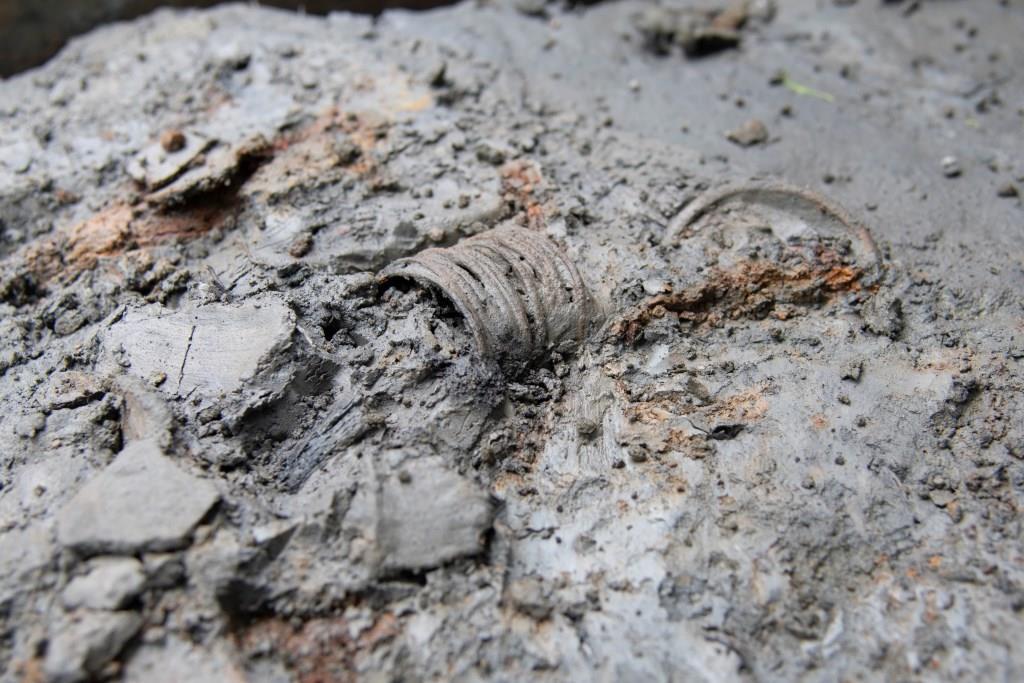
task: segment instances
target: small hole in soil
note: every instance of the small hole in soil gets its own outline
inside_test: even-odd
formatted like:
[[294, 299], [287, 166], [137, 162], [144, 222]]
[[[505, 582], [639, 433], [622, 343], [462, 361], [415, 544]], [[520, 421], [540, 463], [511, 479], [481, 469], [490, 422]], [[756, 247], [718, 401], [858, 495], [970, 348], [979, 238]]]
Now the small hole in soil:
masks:
[[324, 337], [327, 341], [331, 341], [337, 333], [341, 330], [343, 323], [340, 317], [333, 315], [321, 324]]

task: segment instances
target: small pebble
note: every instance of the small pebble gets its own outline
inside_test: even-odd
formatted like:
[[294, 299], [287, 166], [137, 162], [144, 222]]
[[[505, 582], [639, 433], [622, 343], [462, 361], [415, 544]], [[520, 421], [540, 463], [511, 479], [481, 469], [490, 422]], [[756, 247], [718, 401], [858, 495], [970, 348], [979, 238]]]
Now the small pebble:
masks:
[[300, 258], [309, 253], [313, 245], [313, 238], [307, 233], [302, 233], [295, 238], [290, 245], [288, 251], [291, 256], [295, 258]]
[[179, 130], [173, 129], [165, 131], [161, 136], [160, 143], [163, 149], [168, 152], [177, 152], [184, 148], [186, 143], [186, 138], [184, 133]]
[[1014, 198], [1019, 196], [1019, 189], [1011, 182], [1007, 182], [999, 187], [997, 190], [997, 196], [1003, 198]]
[[739, 127], [731, 131], [726, 134], [727, 139], [736, 144], [743, 147], [748, 147], [765, 142], [769, 137], [768, 131], [764, 123], [758, 119], [751, 119]]
[[950, 155], [943, 158], [941, 162], [941, 165], [943, 173], [946, 177], [951, 178], [957, 177], [961, 175], [962, 171], [959, 160], [954, 156]]
[[629, 448], [628, 453], [631, 460], [636, 463], [646, 462], [648, 458], [646, 449], [641, 446], [634, 446]]

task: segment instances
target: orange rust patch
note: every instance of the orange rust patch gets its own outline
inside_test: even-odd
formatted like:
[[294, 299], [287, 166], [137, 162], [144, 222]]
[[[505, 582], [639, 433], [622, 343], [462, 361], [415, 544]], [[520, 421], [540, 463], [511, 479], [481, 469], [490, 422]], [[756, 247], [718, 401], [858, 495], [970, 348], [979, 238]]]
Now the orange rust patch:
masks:
[[816, 413], [810, 417], [811, 425], [816, 429], [821, 430], [826, 428], [829, 426], [829, 422], [825, 415], [820, 413]]
[[131, 234], [132, 208], [122, 203], [111, 207], [72, 228], [68, 233], [65, 253], [69, 263], [80, 263], [84, 267], [92, 267], [98, 257], [114, 253], [122, 249]]
[[82, 271], [94, 268], [101, 259], [118, 257], [125, 253], [181, 239], [190, 239], [207, 232], [223, 223], [232, 213], [230, 203], [217, 202], [174, 210], [165, 213], [144, 208], [133, 207], [124, 202], [118, 202], [88, 219], [67, 229], [28, 245], [22, 253], [25, 266], [41, 283], [57, 278], [67, 281]]
[[415, 98], [407, 98], [398, 103], [398, 110], [404, 112], [419, 112], [430, 108], [433, 104], [433, 98], [427, 93]]
[[[128, 252], [178, 240], [195, 238], [227, 223], [235, 216], [245, 195], [260, 191], [279, 193], [315, 181], [330, 168], [341, 166], [344, 171], [365, 177], [371, 183], [386, 187], [388, 181], [381, 176], [373, 154], [374, 147], [387, 133], [388, 123], [379, 117], [342, 112], [332, 107], [310, 124], [282, 134], [272, 142], [239, 147], [237, 162], [224, 178], [218, 178], [211, 186], [167, 197], [159, 190], [147, 196], [147, 203], [121, 199], [82, 222], [57, 231], [23, 248], [20, 254], [25, 269], [41, 284], [56, 278], [69, 280], [81, 272], [94, 268], [101, 259], [116, 258]], [[359, 150], [355, 158], [343, 158], [329, 141], [335, 131], [344, 132]]]
[[32, 657], [34, 658], [14, 663], [14, 674], [18, 676], [21, 683], [43, 683], [48, 679], [44, 671], [43, 662], [39, 657]]
[[667, 400], [634, 403], [624, 409], [624, 415], [629, 422], [636, 422], [642, 424], [651, 425], [660, 424], [666, 420], [671, 418], [677, 414], [670, 409], [673, 403]]
[[525, 213], [527, 226], [533, 228], [543, 228], [546, 222], [545, 213], [542, 203], [538, 197], [544, 188], [544, 180], [539, 167], [534, 161], [522, 159], [507, 162], [500, 169], [502, 188], [506, 200], [511, 201], [518, 211]]
[[372, 153], [380, 140], [386, 137], [390, 124], [385, 118], [365, 113], [345, 112], [336, 107], [332, 107], [323, 114], [307, 129], [301, 132], [292, 142], [303, 141], [322, 136], [335, 130], [340, 130], [349, 136], [362, 152], [359, 161], [351, 167], [352, 171], [363, 175], [375, 169]]
[[[682, 430], [669, 428], [663, 443], [665, 449], [680, 453], [692, 459], [701, 460], [710, 454], [711, 450], [705, 437], [690, 434]], [[687, 482], [685, 478], [681, 478], [683, 486], [682, 490], [685, 491]]]
[[719, 399], [707, 406], [678, 403], [669, 397], [660, 398], [652, 401], [635, 402], [626, 407], [623, 412], [628, 422], [646, 425], [659, 425], [675, 417], [682, 415], [698, 414], [712, 421], [750, 422], [762, 419], [767, 413], [769, 405], [766, 396], [768, 386], [761, 384]]
[[353, 638], [348, 621], [341, 617], [311, 619], [296, 627], [288, 621], [276, 618], [266, 619], [248, 627], [236, 637], [239, 648], [243, 653], [269, 650], [289, 671], [298, 683], [345, 683], [355, 680], [355, 664], [361, 656], [372, 651], [381, 644], [391, 640], [400, 632], [400, 625], [394, 614], [386, 612], [378, 615], [373, 624]]
[[[310, 123], [296, 130], [283, 134], [273, 141], [271, 158], [255, 172], [252, 179], [244, 188], [246, 194], [283, 195], [295, 187], [333, 181], [341, 177], [339, 171], [356, 175], [381, 190], [391, 183], [383, 176], [375, 154], [375, 148], [387, 134], [390, 123], [379, 116], [343, 111], [337, 107], [331, 107]], [[346, 138], [354, 145], [355, 154], [350, 154], [340, 145]]]
[[723, 420], [745, 422], [750, 422], [762, 419], [767, 413], [769, 405], [765, 396], [766, 386], [756, 386], [719, 400], [704, 411], [706, 415], [719, 421]]
[[820, 249], [813, 262], [804, 261], [792, 267], [765, 261], [745, 261], [731, 269], [712, 269], [702, 283], [678, 292], [672, 292], [651, 297], [615, 324], [612, 331], [629, 343], [633, 342], [653, 319], [672, 313], [680, 319], [698, 325], [717, 326], [726, 320], [766, 318], [780, 308], [782, 320], [792, 315], [791, 304], [827, 304], [839, 293], [860, 290], [861, 271], [855, 267], [841, 263], [838, 256], [830, 250]]

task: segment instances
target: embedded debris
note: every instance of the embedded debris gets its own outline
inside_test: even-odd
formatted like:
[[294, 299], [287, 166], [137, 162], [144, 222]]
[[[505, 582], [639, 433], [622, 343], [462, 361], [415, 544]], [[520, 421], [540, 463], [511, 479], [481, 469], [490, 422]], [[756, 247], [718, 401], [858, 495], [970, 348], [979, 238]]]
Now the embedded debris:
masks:
[[666, 244], [677, 243], [680, 238], [691, 236], [704, 225], [709, 227], [722, 217], [733, 223], [750, 227], [767, 227], [776, 238], [785, 241], [816, 240], [846, 237], [850, 239], [849, 247], [859, 267], [872, 275], [872, 280], [877, 278], [881, 255], [867, 227], [840, 205], [817, 192], [778, 181], [753, 181], [740, 183], [729, 183], [701, 195], [685, 207], [669, 224], [665, 240]]
[[169, 184], [194, 164], [203, 163], [198, 160], [199, 156], [215, 145], [217, 141], [209, 138], [197, 132], [192, 132], [187, 136], [179, 131], [176, 136], [170, 131], [166, 131], [159, 140], [150, 145], [136, 156], [126, 169], [129, 175], [149, 191], [153, 192]]
[[448, 249], [429, 249], [409, 258], [396, 261], [378, 276], [381, 281], [397, 278], [409, 279], [439, 289], [463, 315], [475, 339], [481, 356], [495, 358], [508, 365], [527, 361], [540, 354], [570, 350], [580, 343], [591, 322], [592, 311], [589, 293], [574, 265], [555, 243], [542, 234], [515, 226], [503, 226], [465, 240]]
[[729, 140], [742, 147], [749, 147], [766, 142], [769, 138], [769, 134], [766, 126], [760, 119], [750, 119], [738, 127], [728, 132], [726, 136]]
[[740, 45], [742, 35], [741, 30], [750, 22], [769, 22], [775, 15], [774, 3], [751, 0], [738, 0], [721, 7], [710, 9], [688, 7], [673, 3], [656, 3], [639, 13], [633, 20], [644, 38], [646, 47], [657, 54], [666, 54], [677, 45], [688, 58], [705, 57]]

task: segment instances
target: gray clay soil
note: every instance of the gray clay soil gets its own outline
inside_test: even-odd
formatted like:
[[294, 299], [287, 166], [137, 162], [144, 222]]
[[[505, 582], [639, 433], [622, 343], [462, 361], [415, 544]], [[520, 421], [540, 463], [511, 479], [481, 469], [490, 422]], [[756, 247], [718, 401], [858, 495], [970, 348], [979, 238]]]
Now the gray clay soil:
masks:
[[[1011, 681], [1024, 679], [1024, 548], [1021, 525], [1024, 460], [1024, 6], [1021, 2], [753, 0], [714, 13], [679, 4], [558, 5], [522, 0], [458, 5], [423, 13], [313, 17], [239, 5], [201, 11], [164, 11], [76, 39], [47, 65], [0, 82], [0, 666], [4, 681], [523, 681]], [[441, 251], [496, 228], [536, 237], [517, 246], [572, 263], [586, 290], [552, 291], [552, 278], [516, 278], [489, 233], [473, 244], [499, 267], [465, 286], [514, 281], [473, 329], [456, 294], [380, 273], [464, 252]], [[476, 331], [520, 329], [502, 317], [525, 309], [530, 331], [558, 323], [558, 345], [506, 334], [484, 354]]]

